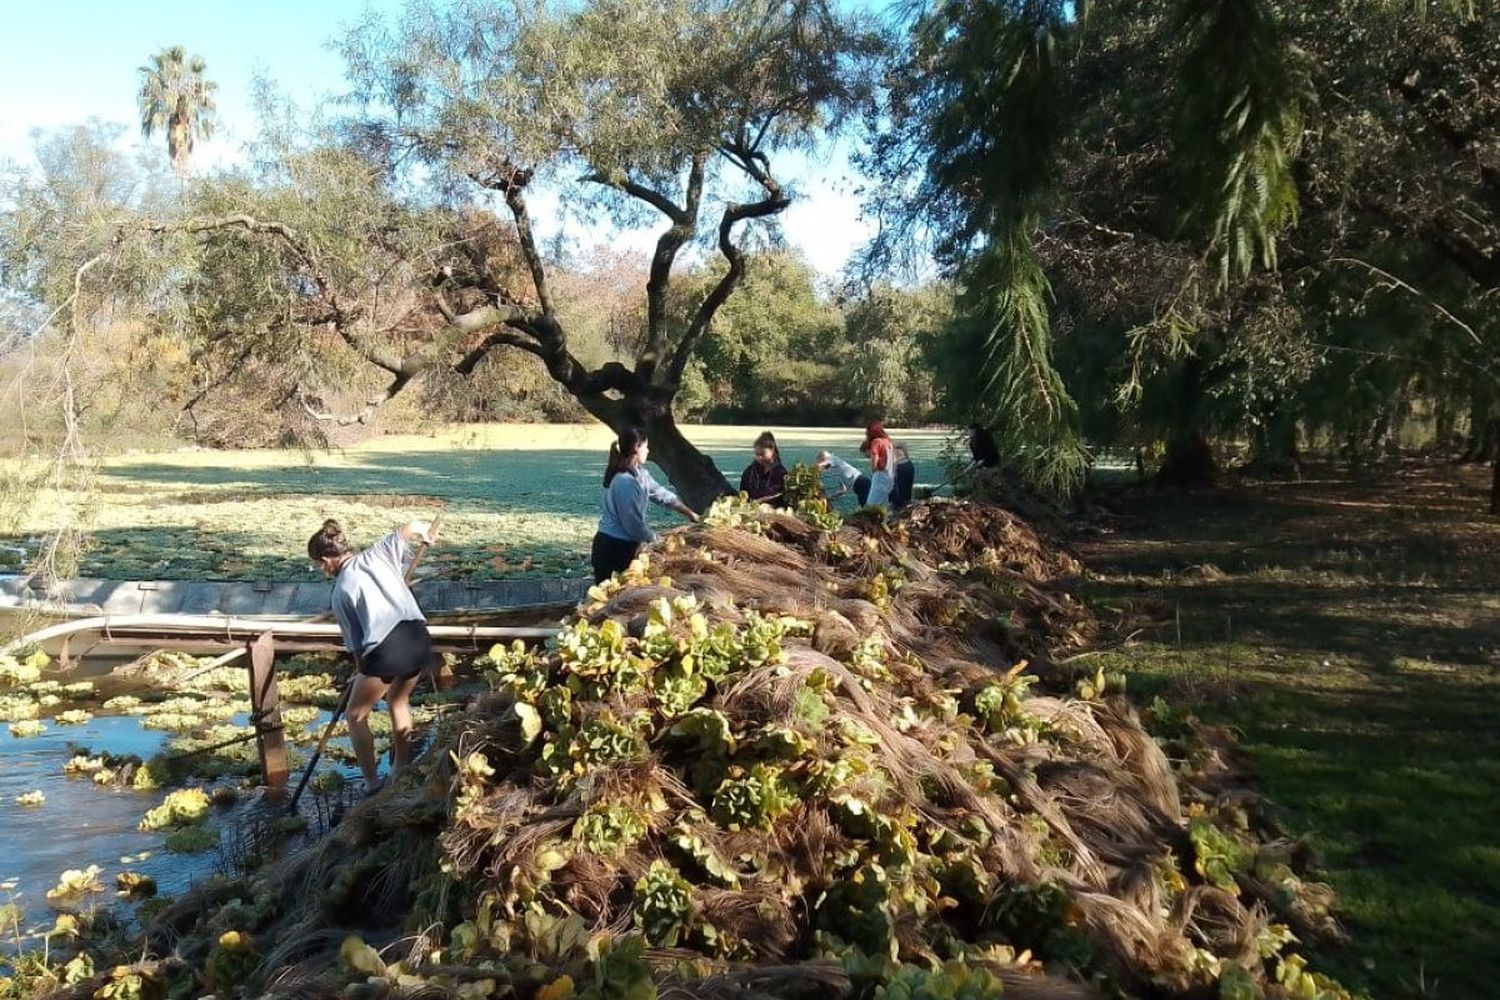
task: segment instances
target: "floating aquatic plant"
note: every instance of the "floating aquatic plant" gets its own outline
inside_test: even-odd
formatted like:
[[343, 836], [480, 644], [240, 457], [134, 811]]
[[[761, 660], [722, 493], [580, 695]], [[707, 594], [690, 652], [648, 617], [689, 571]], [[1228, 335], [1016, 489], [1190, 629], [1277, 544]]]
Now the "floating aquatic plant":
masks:
[[91, 757], [86, 754], [76, 754], [65, 763], [63, 769], [64, 773], [71, 776], [91, 774], [105, 767], [105, 760], [102, 756], [98, 757]]
[[40, 790], [32, 790], [16, 797], [15, 802], [19, 805], [26, 807], [38, 807], [44, 804], [46, 800], [44, 793]]
[[116, 875], [115, 883], [118, 895], [141, 898], [155, 895], [157, 891], [157, 883], [152, 877], [131, 871], [125, 871]]
[[0, 695], [0, 722], [19, 722], [37, 719], [40, 711], [37, 702], [25, 694]]
[[27, 720], [13, 723], [9, 727], [9, 731], [12, 737], [19, 738], [27, 738], [36, 736], [46, 732], [48, 727], [38, 720]]
[[198, 853], [216, 847], [219, 841], [219, 831], [215, 828], [207, 826], [194, 826], [175, 830], [166, 837], [164, 843], [166, 850], [172, 853]]
[[47, 891], [46, 898], [51, 901], [68, 901], [86, 894], [103, 891], [104, 886], [98, 878], [102, 871], [98, 865], [92, 865], [85, 869], [70, 869], [63, 872], [57, 886]]
[[93, 720], [93, 714], [87, 711], [74, 709], [61, 712], [54, 716], [54, 721], [60, 725], [83, 725]]
[[150, 831], [176, 828], [201, 824], [206, 817], [211, 803], [208, 796], [201, 788], [185, 788], [168, 793], [162, 803], [148, 811], [140, 824], [140, 829]]

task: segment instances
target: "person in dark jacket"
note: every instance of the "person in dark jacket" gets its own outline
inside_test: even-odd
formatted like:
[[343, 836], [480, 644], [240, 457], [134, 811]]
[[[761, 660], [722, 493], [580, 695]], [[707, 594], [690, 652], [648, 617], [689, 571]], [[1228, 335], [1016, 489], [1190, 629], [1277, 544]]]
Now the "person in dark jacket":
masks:
[[596, 584], [629, 567], [643, 543], [655, 541], [657, 536], [647, 523], [646, 516], [649, 503], [671, 508], [696, 523], [699, 516], [679, 500], [675, 494], [658, 484], [644, 466], [650, 452], [645, 432], [628, 426], [619, 433], [617, 441], [612, 443], [604, 479], [604, 491], [600, 521], [591, 549], [591, 560]]
[[754, 444], [754, 461], [741, 473], [740, 490], [750, 501], [769, 504], [774, 507], [786, 507], [785, 492], [785, 482], [787, 471], [782, 462], [775, 437], [770, 431], [760, 433]]
[[968, 442], [972, 460], [968, 470], [973, 471], [983, 468], [994, 468], [1000, 464], [1000, 457], [997, 445], [991, 432], [981, 424], [975, 423], [970, 426]]
[[915, 467], [904, 444], [896, 443], [895, 447], [896, 464], [894, 474], [894, 483], [890, 496], [891, 510], [900, 510], [910, 505], [913, 499], [915, 483]]

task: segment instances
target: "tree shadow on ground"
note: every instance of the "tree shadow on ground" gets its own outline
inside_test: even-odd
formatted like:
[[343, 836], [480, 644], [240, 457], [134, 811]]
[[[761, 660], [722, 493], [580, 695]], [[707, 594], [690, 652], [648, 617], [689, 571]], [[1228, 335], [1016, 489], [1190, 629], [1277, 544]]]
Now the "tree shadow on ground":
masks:
[[1351, 947], [1320, 956], [1344, 979], [1383, 996], [1417, 996], [1419, 980], [1440, 981], [1440, 996], [1484, 996], [1492, 979], [1490, 945], [1500, 938], [1500, 852], [1494, 837], [1494, 790], [1500, 782], [1500, 522], [1483, 514], [1484, 470], [1406, 467], [1358, 482], [1326, 476], [1297, 483], [1251, 483], [1238, 490], [1185, 495], [1145, 490], [1123, 491], [1112, 500], [1122, 515], [1107, 533], [1075, 544], [1093, 574], [1075, 588], [1098, 610], [1120, 648], [1106, 660], [1130, 672], [1136, 693], [1164, 691], [1196, 700], [1204, 718], [1233, 726], [1258, 785], [1321, 852], [1355, 938]]

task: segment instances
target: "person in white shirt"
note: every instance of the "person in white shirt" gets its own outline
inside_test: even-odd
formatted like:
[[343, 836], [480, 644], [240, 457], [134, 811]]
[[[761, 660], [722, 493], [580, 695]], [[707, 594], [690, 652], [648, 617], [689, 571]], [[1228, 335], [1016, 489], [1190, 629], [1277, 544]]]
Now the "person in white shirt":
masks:
[[824, 450], [819, 452], [815, 459], [815, 468], [832, 472], [840, 483], [840, 489], [835, 493], [830, 495], [831, 500], [852, 491], [861, 506], [865, 505], [870, 487], [870, 479], [851, 464], [829, 451]]
[[410, 762], [412, 727], [409, 700], [422, 672], [433, 664], [434, 653], [426, 621], [406, 581], [404, 573], [412, 555], [411, 541], [434, 542], [434, 530], [428, 522], [416, 521], [397, 529], [363, 551], [356, 552], [345, 538], [337, 521], [330, 519], [308, 539], [308, 555], [325, 574], [335, 579], [330, 606], [356, 668], [346, 716], [350, 738], [369, 795], [379, 789], [378, 764], [368, 718], [378, 700], [385, 698], [392, 722], [391, 746], [392, 776], [399, 774]]

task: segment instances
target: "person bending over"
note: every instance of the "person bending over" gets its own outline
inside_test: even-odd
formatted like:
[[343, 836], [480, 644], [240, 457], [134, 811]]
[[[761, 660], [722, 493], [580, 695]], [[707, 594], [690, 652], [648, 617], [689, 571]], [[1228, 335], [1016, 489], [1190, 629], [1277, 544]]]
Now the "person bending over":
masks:
[[434, 542], [433, 528], [428, 522], [414, 521], [390, 533], [365, 550], [356, 552], [348, 543], [337, 521], [330, 519], [308, 540], [308, 554], [326, 575], [335, 579], [330, 605], [356, 669], [346, 715], [350, 739], [363, 776], [366, 795], [381, 788], [373, 738], [367, 718], [380, 698], [385, 698], [391, 719], [391, 777], [399, 775], [410, 762], [412, 725], [409, 700], [422, 672], [433, 664], [434, 652], [426, 621], [404, 577], [413, 541]]
[[787, 471], [782, 462], [775, 437], [770, 431], [760, 433], [754, 444], [754, 461], [741, 473], [740, 490], [752, 501], [778, 507], [786, 507], [785, 482]]
[[679, 500], [676, 495], [656, 482], [644, 466], [650, 452], [645, 432], [632, 427], [625, 427], [611, 446], [605, 474], [601, 516], [590, 550], [595, 582], [601, 582], [630, 565], [642, 545], [657, 539], [646, 520], [648, 504], [653, 503], [673, 509], [695, 523], [699, 516]]
[[829, 500], [834, 499], [852, 491], [861, 507], [865, 504], [870, 488], [870, 479], [859, 471], [851, 464], [829, 451], [823, 450], [816, 456], [814, 464], [818, 470], [832, 472], [841, 484], [838, 491], [830, 495]]

